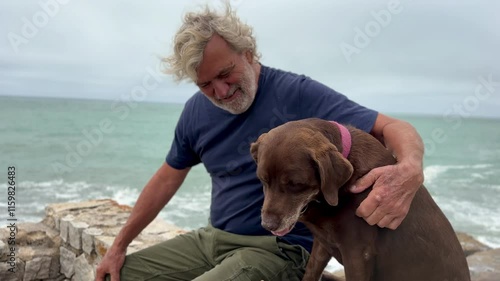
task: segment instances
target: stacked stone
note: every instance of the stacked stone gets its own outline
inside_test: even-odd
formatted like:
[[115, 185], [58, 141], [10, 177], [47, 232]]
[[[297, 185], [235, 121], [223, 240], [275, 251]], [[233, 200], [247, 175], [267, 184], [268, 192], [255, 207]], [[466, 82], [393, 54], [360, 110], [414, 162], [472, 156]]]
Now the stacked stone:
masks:
[[[120, 205], [111, 200], [94, 200], [85, 202], [54, 204], [49, 205], [46, 209], [46, 218], [40, 223], [28, 223], [19, 225], [16, 237], [16, 243], [19, 250], [16, 256], [16, 273], [9, 272], [7, 262], [7, 249], [0, 249], [0, 271], [0, 280], [66, 280], [81, 281], [95, 280], [95, 268], [104, 255], [130, 214], [131, 207]], [[185, 231], [156, 218], [128, 247], [127, 252], [131, 253], [162, 241], [167, 240]], [[8, 232], [1, 230], [0, 235], [0, 243], [4, 243], [3, 248], [7, 248], [6, 244]]]
[[[11, 232], [5, 228], [0, 228], [0, 281], [27, 281], [36, 280], [59, 281], [87, 281], [94, 280], [96, 266], [105, 254], [130, 214], [131, 207], [120, 205], [111, 200], [95, 200], [77, 203], [50, 204], [46, 209], [46, 216], [41, 223], [24, 223], [17, 226], [16, 240], [15, 273], [9, 271], [10, 247], [8, 243]], [[467, 258], [473, 281], [500, 281], [500, 249], [492, 249], [479, 242], [467, 234], [457, 233], [459, 239]], [[156, 218], [128, 247], [127, 252], [131, 253], [169, 239], [185, 231]], [[343, 271], [333, 273], [337, 276], [343, 276]]]

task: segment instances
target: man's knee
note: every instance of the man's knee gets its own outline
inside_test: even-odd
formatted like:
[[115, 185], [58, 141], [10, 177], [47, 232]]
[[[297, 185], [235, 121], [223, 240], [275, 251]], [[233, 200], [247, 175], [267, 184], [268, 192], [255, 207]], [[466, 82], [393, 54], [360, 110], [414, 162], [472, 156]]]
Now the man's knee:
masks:
[[297, 267], [296, 263], [284, 256], [279, 256], [273, 253], [260, 249], [244, 249], [239, 251], [227, 259], [233, 260], [229, 262], [235, 264], [233, 274], [229, 278], [220, 280], [243, 281], [262, 281], [260, 280], [273, 281], [284, 280], [297, 281], [301, 281], [305, 269], [301, 267]]

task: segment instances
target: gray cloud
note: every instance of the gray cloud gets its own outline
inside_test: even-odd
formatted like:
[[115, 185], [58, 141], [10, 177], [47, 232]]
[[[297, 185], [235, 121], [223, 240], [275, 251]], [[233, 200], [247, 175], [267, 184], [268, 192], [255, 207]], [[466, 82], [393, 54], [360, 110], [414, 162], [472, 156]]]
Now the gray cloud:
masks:
[[[500, 2], [483, 0], [477, 1], [417, 1], [401, 0], [398, 8], [401, 12], [391, 15], [387, 25], [381, 27], [375, 37], [368, 37], [370, 42], [347, 59], [341, 48], [342, 44], [354, 46], [358, 28], [363, 31], [387, 10], [389, 1], [288, 1], [287, 0], [232, 1], [241, 18], [254, 27], [264, 64], [308, 75], [344, 93], [363, 104], [384, 112], [441, 114], [447, 109], [473, 95], [480, 76], [492, 75], [494, 81], [500, 81], [498, 53], [500, 49], [499, 19], [495, 13], [500, 10]], [[0, 83], [0, 95], [20, 95], [115, 99], [130, 93], [156, 65], [160, 56], [170, 53], [171, 40], [181, 21], [182, 14], [204, 1], [151, 1], [147, 2], [121, 1], [62, 1], [54, 15], [49, 17], [43, 28], [37, 28], [34, 36], [19, 44], [17, 54], [11, 43], [13, 33], [22, 37], [27, 21], [42, 20], [32, 18], [43, 10], [42, 6], [47, 3], [60, 3], [55, 0], [21, 1], [5, 1], [0, 4]], [[193, 85], [173, 83], [170, 77], [164, 77], [160, 86], [151, 91], [146, 100], [153, 101], [184, 102], [196, 89]], [[499, 117], [500, 87], [472, 113], [476, 115]], [[210, 1], [218, 5], [220, 1]]]

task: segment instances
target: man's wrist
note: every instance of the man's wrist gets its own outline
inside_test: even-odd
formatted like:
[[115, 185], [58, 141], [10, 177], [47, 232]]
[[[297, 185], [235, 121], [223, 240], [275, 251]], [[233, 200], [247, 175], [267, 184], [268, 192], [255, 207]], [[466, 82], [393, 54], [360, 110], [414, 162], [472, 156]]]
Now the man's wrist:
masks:
[[421, 159], [417, 158], [407, 158], [405, 159], [401, 159], [401, 161], [398, 161], [398, 166], [402, 169], [401, 171], [405, 174], [410, 176], [411, 177], [420, 184], [422, 184], [424, 180], [423, 166], [423, 162]]

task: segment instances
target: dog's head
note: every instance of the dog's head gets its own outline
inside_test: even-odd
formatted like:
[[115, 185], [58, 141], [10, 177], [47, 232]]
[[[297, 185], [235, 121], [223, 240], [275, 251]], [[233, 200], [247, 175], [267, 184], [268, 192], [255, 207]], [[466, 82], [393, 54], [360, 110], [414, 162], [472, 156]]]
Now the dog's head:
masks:
[[310, 202], [316, 199], [321, 192], [324, 198], [330, 205], [334, 206], [338, 205], [338, 189], [352, 176], [353, 166], [338, 152], [337, 147], [333, 144], [318, 130], [305, 121], [293, 121], [278, 127], [261, 136], [251, 146], [251, 154], [257, 164], [257, 175], [263, 184], [265, 200], [262, 210], [262, 226], [276, 235], [282, 236], [291, 231], [303, 211]]

